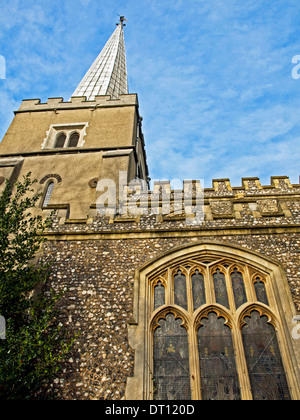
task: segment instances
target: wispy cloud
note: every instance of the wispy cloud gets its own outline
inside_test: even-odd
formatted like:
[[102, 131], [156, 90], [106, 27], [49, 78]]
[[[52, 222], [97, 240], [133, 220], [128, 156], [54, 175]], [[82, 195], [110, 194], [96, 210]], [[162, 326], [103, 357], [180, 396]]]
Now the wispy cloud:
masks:
[[104, 1], [77, 0], [62, 2], [58, 0], [28, 1], [13, 0], [2, 6], [1, 14], [0, 55], [5, 56], [7, 64], [7, 80], [0, 82], [0, 136], [2, 137], [16, 108], [23, 98], [61, 96], [68, 99], [112, 32], [120, 14], [125, 14], [128, 20], [125, 36], [130, 90], [139, 94], [141, 112], [144, 118], [144, 129], [151, 177], [156, 179], [229, 177], [237, 185], [243, 176], [259, 176], [267, 182], [271, 175], [289, 175], [294, 182], [298, 181], [299, 170], [300, 108], [300, 81], [291, 79], [292, 57], [300, 52], [298, 24], [300, 15], [298, 0], [262, 0], [258, 2], [253, 0], [175, 0], [171, 2], [152, 0]]

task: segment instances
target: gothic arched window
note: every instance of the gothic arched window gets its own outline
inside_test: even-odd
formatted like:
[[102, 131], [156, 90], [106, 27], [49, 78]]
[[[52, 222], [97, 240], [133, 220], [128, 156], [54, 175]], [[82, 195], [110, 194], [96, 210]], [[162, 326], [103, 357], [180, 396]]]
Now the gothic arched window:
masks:
[[163, 400], [187, 400], [191, 399], [189, 356], [188, 335], [186, 330], [182, 324], [182, 319], [176, 319], [174, 314], [168, 313], [164, 318], [159, 320], [156, 326], [153, 337], [154, 371], [154, 394], [155, 398]]
[[[266, 261], [266, 270], [262, 264], [251, 263], [249, 259], [213, 253], [210, 254], [206, 251], [203, 256], [195, 254], [164, 262], [162, 269], [157, 263], [152, 263], [155, 268], [149, 275], [141, 275], [145, 282], [146, 297], [138, 298], [147, 304], [144, 309], [140, 306], [139, 322], [130, 328], [146, 335], [135, 342], [144, 343], [144, 351], [138, 354], [145, 354], [144, 368], [136, 370], [143, 373], [143, 387], [144, 397], [157, 400], [186, 399], [217, 400], [291, 400], [300, 395], [297, 375], [293, 373], [293, 361], [298, 356], [291, 352], [290, 335], [285, 329], [284, 313], [279, 299], [286, 299], [283, 292], [279, 294], [275, 287], [281, 287], [277, 269]], [[140, 283], [137, 289], [142, 292], [143, 288]], [[271, 271], [270, 267], [274, 268], [276, 275]]]
[[[153, 351], [153, 396], [158, 399], [190, 399], [192, 390], [203, 400], [241, 400], [241, 383], [246, 381], [239, 376], [243, 362], [247, 365], [249, 389], [254, 399], [291, 399], [274, 326], [268, 323], [270, 310], [269, 303], [272, 294], [271, 289], [267, 284], [267, 276], [255, 273], [251, 267], [245, 264], [237, 264], [232, 260], [219, 260], [206, 264], [198, 260], [181, 263], [158, 277], [161, 281], [156, 281], [154, 289], [154, 304]], [[239, 321], [238, 314], [240, 308], [246, 308], [256, 302], [250, 315]], [[235, 350], [238, 342], [242, 343], [239, 355]], [[162, 307], [162, 314], [156, 311]]]
[[242, 334], [252, 393], [255, 400], [290, 400], [290, 394], [287, 382], [275, 328], [269, 320], [267, 316], [253, 309], [251, 313], [244, 317], [244, 324], [242, 328]]
[[202, 396], [203, 400], [240, 400], [240, 388], [235, 358], [231, 328], [226, 323], [225, 317], [218, 317], [218, 313], [211, 311], [201, 321], [197, 334]]

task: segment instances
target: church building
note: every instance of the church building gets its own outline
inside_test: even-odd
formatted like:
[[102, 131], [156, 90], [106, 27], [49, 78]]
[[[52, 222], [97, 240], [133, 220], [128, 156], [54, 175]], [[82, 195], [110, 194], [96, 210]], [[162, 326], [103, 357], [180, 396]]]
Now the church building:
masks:
[[35, 189], [43, 194], [35, 212], [46, 217], [52, 214], [53, 224], [38, 258], [53, 265], [49, 285], [58, 292], [66, 290], [60, 308], [60, 322], [71, 332], [78, 335], [71, 352], [64, 362], [61, 371], [49, 387], [57, 390], [60, 399], [73, 400], [299, 400], [300, 393], [300, 185], [291, 183], [287, 176], [271, 176], [269, 185], [261, 185], [259, 178], [243, 178], [240, 186], [233, 186], [228, 178], [212, 180], [210, 188], [205, 188], [200, 180], [185, 180], [182, 190], [171, 189], [170, 181], [155, 182], [151, 192], [145, 142], [137, 94], [128, 93], [123, 16], [119, 24], [69, 100], [51, 98], [44, 104], [38, 99], [24, 99], [0, 145], [0, 191], [4, 189], [5, 179], [20, 180], [30, 171], [36, 180]]

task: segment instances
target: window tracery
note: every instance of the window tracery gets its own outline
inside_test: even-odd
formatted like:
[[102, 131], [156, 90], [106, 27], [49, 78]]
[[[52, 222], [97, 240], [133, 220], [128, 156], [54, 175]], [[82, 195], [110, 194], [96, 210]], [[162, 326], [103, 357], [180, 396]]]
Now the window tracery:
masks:
[[207, 316], [203, 316], [197, 332], [197, 340], [199, 352], [200, 374], [202, 396], [203, 400], [240, 400], [240, 389], [234, 351], [231, 329], [222, 316], [219, 318], [216, 312], [210, 311]]
[[283, 365], [275, 327], [274, 325], [262, 311], [253, 310], [251, 313], [246, 314], [243, 320], [242, 334], [252, 393], [255, 400], [290, 400], [290, 394]]
[[168, 312], [163, 319], [159, 319], [157, 327], [154, 332], [153, 346], [154, 348], [154, 398], [161, 400], [187, 400], [191, 399], [190, 381], [189, 353], [188, 342], [188, 335], [181, 318], [176, 318], [174, 314]]
[[[152, 349], [151, 371], [153, 372], [151, 395], [157, 399], [220, 399], [225, 400], [252, 399], [291, 399], [277, 335], [278, 331], [276, 317], [272, 315], [275, 308], [270, 307], [270, 277], [268, 273], [254, 271], [255, 267], [228, 259], [212, 259], [207, 257], [201, 260], [195, 259], [171, 265], [163, 276], [152, 277], [150, 281], [154, 297], [152, 307], [154, 317], [151, 323]], [[252, 363], [256, 357], [256, 365]], [[267, 393], [266, 387], [271, 388]]]

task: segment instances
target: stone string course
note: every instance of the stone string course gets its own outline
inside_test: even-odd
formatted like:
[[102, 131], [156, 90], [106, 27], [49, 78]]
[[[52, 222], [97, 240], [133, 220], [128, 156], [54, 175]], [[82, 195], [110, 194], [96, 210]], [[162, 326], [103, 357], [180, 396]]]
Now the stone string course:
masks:
[[[73, 334], [79, 334], [72, 351], [63, 364], [63, 371], [51, 386], [57, 390], [60, 399], [124, 399], [127, 378], [134, 375], [134, 353], [128, 343], [127, 324], [133, 317], [133, 290], [135, 270], [151, 259], [177, 246], [199, 241], [201, 234], [205, 231], [205, 238], [243, 247], [269, 257], [281, 263], [285, 271], [296, 307], [300, 314], [300, 236], [299, 232], [300, 214], [300, 186], [290, 188], [284, 179], [284, 185], [277, 184], [278, 189], [272, 188], [272, 202], [264, 204], [263, 208], [257, 209], [258, 196], [268, 190], [258, 190], [257, 181], [253, 179], [248, 191], [251, 201], [232, 202], [235, 209], [234, 218], [212, 218], [210, 210], [202, 226], [187, 226], [184, 220], [167, 220], [164, 214], [138, 216], [132, 221], [123, 220], [117, 216], [113, 218], [98, 214], [89, 217], [84, 221], [75, 221], [67, 220], [61, 210], [57, 210], [54, 217], [54, 224], [49, 234], [49, 240], [44, 244], [42, 260], [52, 262], [52, 271], [49, 286], [58, 291], [66, 289], [65, 295], [61, 303], [60, 320]], [[219, 195], [228, 194], [228, 184], [220, 182], [224, 188], [218, 190]], [[251, 230], [247, 234], [238, 233], [244, 226]], [[262, 232], [250, 232], [257, 227], [268, 230]], [[215, 200], [216, 192], [208, 192]], [[284, 197], [280, 201], [278, 194]], [[96, 239], [92, 236], [100, 234]], [[210, 235], [210, 229], [215, 230]], [[225, 210], [229, 208], [226, 203]]]

